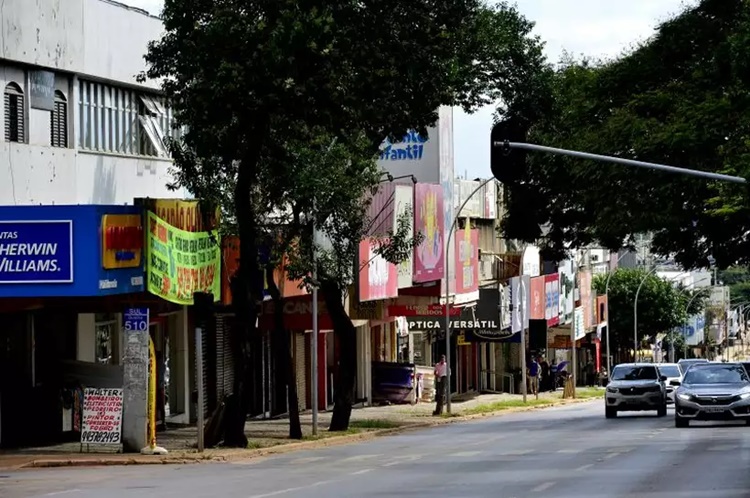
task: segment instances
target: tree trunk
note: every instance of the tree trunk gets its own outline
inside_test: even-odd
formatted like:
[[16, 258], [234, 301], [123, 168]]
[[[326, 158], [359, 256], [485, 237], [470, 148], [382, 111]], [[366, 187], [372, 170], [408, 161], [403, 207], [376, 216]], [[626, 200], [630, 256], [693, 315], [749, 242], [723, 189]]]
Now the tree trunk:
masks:
[[339, 373], [335, 391], [333, 412], [329, 431], [348, 431], [353, 403], [355, 398], [356, 351], [356, 330], [344, 307], [342, 297], [342, 290], [338, 282], [322, 280], [320, 289], [323, 295], [327, 309], [333, 323], [334, 333], [339, 342], [340, 350], [339, 359]]
[[238, 270], [231, 280], [232, 296], [232, 304], [235, 315], [232, 337], [235, 367], [234, 392], [230, 402], [227, 407], [224, 444], [230, 447], [247, 447], [248, 440], [244, 430], [251, 400], [253, 383], [250, 356], [250, 346], [252, 337], [258, 332], [256, 326], [258, 311], [257, 306], [262, 300], [263, 285], [262, 272], [258, 262], [259, 247], [257, 241], [257, 227], [251, 194], [251, 188], [255, 169], [259, 156], [258, 150], [253, 150], [238, 169], [237, 182], [235, 188], [235, 215], [238, 225], [240, 249], [240, 261]]
[[289, 422], [289, 439], [302, 439], [302, 432], [300, 419], [295, 367], [290, 342], [290, 332], [285, 328], [283, 314], [283, 299], [274, 279], [274, 265], [268, 265], [266, 269], [266, 280], [268, 284], [268, 289], [274, 303], [274, 336], [272, 342], [277, 363], [282, 374], [281, 378], [286, 386]]

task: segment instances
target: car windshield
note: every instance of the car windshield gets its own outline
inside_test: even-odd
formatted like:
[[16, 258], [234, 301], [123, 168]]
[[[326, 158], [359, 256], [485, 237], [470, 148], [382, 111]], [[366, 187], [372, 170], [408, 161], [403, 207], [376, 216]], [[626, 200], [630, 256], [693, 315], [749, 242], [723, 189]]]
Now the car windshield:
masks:
[[685, 384], [710, 384], [737, 383], [748, 382], [748, 376], [743, 367], [736, 365], [711, 365], [709, 366], [694, 366], [687, 371], [684, 381]]
[[653, 380], [657, 379], [657, 375], [656, 368], [652, 366], [618, 366], [613, 371], [612, 380]]
[[659, 366], [659, 370], [662, 375], [668, 377], [681, 377], [682, 373], [679, 367], [675, 365], [670, 365], [668, 366]]

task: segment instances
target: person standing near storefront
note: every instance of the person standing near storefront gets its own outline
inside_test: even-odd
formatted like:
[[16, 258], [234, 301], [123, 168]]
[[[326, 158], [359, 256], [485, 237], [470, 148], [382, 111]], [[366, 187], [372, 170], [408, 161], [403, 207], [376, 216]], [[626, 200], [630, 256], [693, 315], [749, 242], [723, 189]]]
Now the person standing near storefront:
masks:
[[446, 382], [448, 370], [448, 366], [446, 360], [446, 356], [442, 354], [440, 361], [434, 366], [435, 390], [436, 408], [432, 415], [441, 415], [443, 410], [443, 406], [447, 390]]
[[539, 384], [540, 366], [536, 358], [532, 357], [528, 367], [528, 371], [527, 373], [528, 377], [529, 387], [530, 394], [538, 395], [539, 389]]

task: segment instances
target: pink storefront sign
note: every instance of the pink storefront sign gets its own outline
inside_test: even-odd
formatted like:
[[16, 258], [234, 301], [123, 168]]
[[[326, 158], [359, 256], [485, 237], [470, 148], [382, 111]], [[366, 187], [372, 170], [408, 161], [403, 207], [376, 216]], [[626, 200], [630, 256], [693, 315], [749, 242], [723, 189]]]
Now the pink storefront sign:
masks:
[[398, 271], [396, 265], [389, 263], [381, 256], [377, 254], [377, 242], [373, 239], [367, 239], [360, 242], [359, 247], [359, 258], [358, 289], [360, 302], [380, 300], [398, 297]]

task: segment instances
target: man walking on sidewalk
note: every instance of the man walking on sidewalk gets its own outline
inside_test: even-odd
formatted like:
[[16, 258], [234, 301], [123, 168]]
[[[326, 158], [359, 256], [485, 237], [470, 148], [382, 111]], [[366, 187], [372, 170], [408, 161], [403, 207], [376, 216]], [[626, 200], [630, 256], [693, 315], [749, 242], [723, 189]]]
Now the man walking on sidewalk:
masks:
[[432, 415], [441, 415], [443, 411], [443, 405], [447, 390], [446, 382], [448, 367], [446, 360], [446, 356], [442, 354], [440, 361], [436, 364], [434, 370], [436, 407]]

